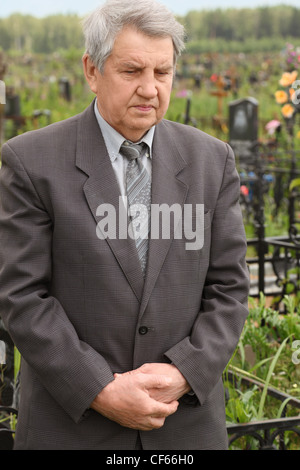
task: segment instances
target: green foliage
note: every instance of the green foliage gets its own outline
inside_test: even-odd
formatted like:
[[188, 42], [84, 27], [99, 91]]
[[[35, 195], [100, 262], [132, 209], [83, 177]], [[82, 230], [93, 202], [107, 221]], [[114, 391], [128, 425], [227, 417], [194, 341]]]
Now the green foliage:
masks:
[[297, 179], [293, 179], [290, 184], [289, 189], [291, 192], [294, 189], [299, 187], [300, 185], [300, 178], [295, 178]]
[[79, 48], [83, 48], [83, 36], [80, 24], [80, 18], [76, 15], [55, 15], [40, 19], [29, 15], [23, 15], [18, 13], [12, 15], [8, 18], [0, 19], [0, 43], [5, 51], [14, 50], [25, 52], [44, 53], [50, 53], [61, 49], [68, 49], [72, 47]]
[[[228, 419], [232, 422], [242, 422], [254, 420], [269, 419], [277, 417], [280, 409], [280, 404], [270, 410], [268, 406], [267, 390], [270, 386], [293, 396], [300, 395], [299, 381], [300, 371], [292, 360], [293, 349], [292, 344], [294, 339], [300, 339], [300, 312], [295, 309], [295, 303], [292, 296], [285, 296], [284, 302], [287, 306], [287, 313], [283, 315], [271, 308], [265, 306], [266, 300], [262, 294], [258, 303], [255, 299], [249, 298], [249, 315], [243, 331], [236, 351], [224, 375], [225, 380], [228, 386], [228, 370], [236, 373], [239, 378], [243, 376], [255, 380], [256, 384], [250, 390], [242, 391], [238, 388], [231, 388], [231, 395], [229, 401]], [[245, 411], [240, 410], [241, 405], [245, 406]], [[260, 392], [257, 388], [258, 383], [260, 384]]]
[[235, 392], [227, 402], [226, 407], [226, 415], [229, 422], [236, 423], [248, 423], [257, 419], [257, 408], [256, 404], [258, 396], [260, 393], [258, 387], [254, 386], [254, 387], [243, 392], [237, 388], [233, 390]]
[[296, 39], [292, 37], [285, 38], [283, 37], [276, 37], [250, 38], [245, 35], [241, 40], [225, 40], [221, 37], [211, 39], [207, 38], [201, 39], [197, 39], [189, 41], [186, 46], [186, 52], [189, 54], [214, 53], [253, 53], [272, 52], [275, 50], [282, 50], [285, 46], [287, 42], [292, 42]]
[[[226, 415], [228, 423], [246, 423], [268, 419], [279, 419], [284, 412], [288, 416], [299, 416], [299, 409], [289, 405], [293, 397], [300, 399], [300, 373], [299, 366], [292, 361], [293, 349], [293, 339], [300, 339], [300, 329], [299, 322], [300, 312], [297, 310], [293, 296], [286, 296], [284, 300], [288, 311], [285, 315], [281, 315], [276, 311], [266, 306], [266, 299], [262, 294], [258, 302], [254, 299], [249, 299], [249, 315], [235, 353], [227, 367], [224, 373], [224, 382], [226, 390]], [[269, 388], [285, 393], [287, 397], [282, 402], [272, 397], [268, 393]], [[241, 447], [255, 449], [256, 442], [249, 438], [243, 438]], [[288, 448], [299, 448], [299, 438], [287, 437]], [[235, 381], [229, 381], [229, 371], [233, 374]], [[243, 377], [249, 381], [248, 385], [244, 385]]]
[[[193, 11], [178, 19], [186, 26], [189, 53], [216, 52], [247, 52], [270, 51], [281, 49], [288, 40], [300, 37], [300, 9], [293, 7], [282, 5], [282, 6], [253, 8], [204, 10]], [[51, 53], [59, 49], [80, 48], [84, 47], [82, 30], [80, 24], [81, 18], [76, 15], [54, 15], [39, 19], [30, 15], [23, 15], [16, 13], [7, 18], [0, 18], [0, 44], [4, 51], [13, 50], [36, 53]]]
[[192, 11], [180, 19], [186, 27], [189, 41], [220, 38], [230, 41], [242, 41], [254, 39], [269, 38], [275, 38], [300, 37], [299, 25], [300, 19], [300, 9], [283, 5], [282, 6], [253, 8], [231, 9], [225, 9]]

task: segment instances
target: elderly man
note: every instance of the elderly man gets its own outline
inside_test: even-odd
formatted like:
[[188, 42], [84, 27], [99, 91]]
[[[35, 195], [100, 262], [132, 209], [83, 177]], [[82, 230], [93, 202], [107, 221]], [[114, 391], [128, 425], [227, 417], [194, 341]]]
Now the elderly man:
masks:
[[[0, 263], [0, 312], [13, 339], [22, 354], [20, 407], [15, 443], [15, 449], [227, 449], [222, 373], [236, 346], [247, 315], [248, 276], [245, 261], [246, 242], [239, 205], [239, 182], [231, 149], [225, 144], [193, 128], [164, 120], [169, 103], [177, 58], [183, 48], [183, 28], [166, 8], [151, 0], [109, 0], [85, 20], [86, 52], [83, 59], [85, 77], [96, 96], [94, 102], [80, 115], [13, 139], [4, 145], [0, 184], [1, 191], [0, 220], [1, 226]], [[158, 228], [159, 216], [167, 207], [171, 217]], [[175, 207], [182, 212], [173, 219], [170, 214]]]

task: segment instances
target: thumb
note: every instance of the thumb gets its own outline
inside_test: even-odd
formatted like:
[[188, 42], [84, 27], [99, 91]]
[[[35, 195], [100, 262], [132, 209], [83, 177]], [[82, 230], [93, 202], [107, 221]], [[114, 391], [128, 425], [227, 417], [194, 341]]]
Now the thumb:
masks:
[[179, 404], [179, 402], [175, 400], [169, 403], [166, 403], [155, 400], [151, 398], [149, 399], [153, 402], [153, 407], [151, 413], [152, 416], [165, 417], [175, 413], [177, 411]]

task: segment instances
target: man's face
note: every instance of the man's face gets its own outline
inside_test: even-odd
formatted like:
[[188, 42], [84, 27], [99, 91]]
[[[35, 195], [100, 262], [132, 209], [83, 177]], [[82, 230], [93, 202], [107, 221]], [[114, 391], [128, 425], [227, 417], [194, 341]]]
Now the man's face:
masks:
[[84, 57], [85, 74], [92, 91], [97, 95], [99, 111], [104, 119], [116, 130], [127, 139], [136, 142], [154, 125], [161, 121], [168, 109], [172, 87], [174, 70], [174, 49], [171, 37], [161, 38], [149, 37], [131, 27], [125, 27], [117, 37], [111, 54], [105, 63], [103, 75], [96, 69], [88, 57]]

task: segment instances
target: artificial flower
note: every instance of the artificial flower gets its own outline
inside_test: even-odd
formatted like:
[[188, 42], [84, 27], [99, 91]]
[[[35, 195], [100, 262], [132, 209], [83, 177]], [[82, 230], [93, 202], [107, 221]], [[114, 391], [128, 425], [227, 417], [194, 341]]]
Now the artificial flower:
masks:
[[290, 99], [292, 100], [294, 95], [296, 91], [294, 88], [290, 88], [289, 91]]
[[284, 117], [288, 119], [292, 117], [294, 113], [294, 108], [291, 104], [287, 104], [282, 107], [282, 113]]
[[276, 101], [278, 104], [282, 104], [287, 103], [288, 99], [288, 96], [286, 92], [282, 90], [280, 90], [275, 92], [275, 97]]
[[286, 87], [287, 87], [291, 86], [296, 79], [298, 75], [298, 71], [294, 71], [290, 73], [288, 72], [283, 73], [283, 74], [279, 82], [281, 86]]
[[188, 92], [185, 88], [184, 90], [181, 90], [177, 92], [176, 97], [179, 98], [186, 98], [188, 96]]
[[278, 120], [271, 120], [270, 123], [269, 121], [265, 127], [265, 128], [268, 132], [269, 135], [273, 135], [278, 129], [279, 131], [280, 125], [281, 127], [281, 122]]

